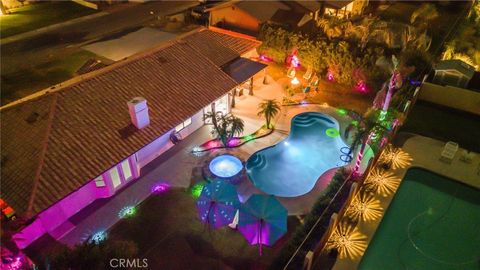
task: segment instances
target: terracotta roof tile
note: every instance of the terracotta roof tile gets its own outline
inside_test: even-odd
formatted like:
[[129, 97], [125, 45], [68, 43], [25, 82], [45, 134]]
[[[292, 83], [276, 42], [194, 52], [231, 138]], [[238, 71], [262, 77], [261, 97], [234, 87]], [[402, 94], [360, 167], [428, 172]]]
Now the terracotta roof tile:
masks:
[[[226, 74], [216, 65], [188, 43], [175, 41], [171, 44], [142, 56], [125, 61], [91, 73], [78, 82], [51, 93], [1, 109], [1, 133], [2, 163], [1, 167], [2, 189], [1, 196], [19, 212], [27, 211], [28, 202], [33, 195], [31, 210], [33, 214], [38, 213], [127, 157], [197, 112], [210, 103], [236, 86], [236, 82]], [[121, 136], [120, 131], [131, 124], [126, 102], [136, 96], [145, 97], [148, 104], [151, 123], [142, 130], [138, 130], [126, 138]], [[40, 165], [43, 141], [47, 143], [39, 177], [35, 180], [35, 173]], [[228, 42], [242, 49], [248, 47], [241, 42]], [[53, 107], [54, 111], [51, 123], [48, 117]], [[36, 192], [32, 192], [35, 183], [38, 183]], [[43, 140], [50, 129], [47, 140]]]

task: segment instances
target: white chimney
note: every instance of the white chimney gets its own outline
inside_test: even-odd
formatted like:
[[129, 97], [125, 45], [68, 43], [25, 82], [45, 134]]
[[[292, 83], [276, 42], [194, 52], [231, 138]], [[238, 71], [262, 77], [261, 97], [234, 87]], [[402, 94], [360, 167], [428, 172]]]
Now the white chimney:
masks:
[[134, 125], [139, 129], [141, 129], [149, 125], [150, 121], [149, 118], [147, 102], [145, 98], [141, 97], [136, 97], [131, 100], [127, 102], [131, 120]]

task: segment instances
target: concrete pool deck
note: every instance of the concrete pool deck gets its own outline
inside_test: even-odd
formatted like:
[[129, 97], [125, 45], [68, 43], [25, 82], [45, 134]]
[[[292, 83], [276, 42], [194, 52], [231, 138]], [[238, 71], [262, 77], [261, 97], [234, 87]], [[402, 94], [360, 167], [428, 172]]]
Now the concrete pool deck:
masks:
[[[372, 238], [394, 196], [397, 189], [409, 168], [416, 167], [420, 167], [449, 178], [451, 178], [477, 188], [480, 188], [480, 176], [476, 173], [480, 164], [480, 154], [476, 153], [471, 163], [466, 163], [460, 160], [461, 153], [465, 150], [460, 148], [451, 164], [447, 164], [439, 160], [445, 142], [440, 141], [414, 134], [399, 133], [397, 137], [407, 137], [401, 148], [404, 160], [403, 166], [390, 169], [396, 182], [394, 191], [389, 194], [382, 194], [378, 193], [372, 194], [378, 200], [381, 207], [381, 216], [377, 219], [369, 221], [360, 220], [355, 228], [362, 234], [361, 246], [366, 248], [362, 253], [354, 257], [338, 257], [332, 270], [346, 270], [357, 269], [363, 254]], [[348, 219], [345, 215], [342, 220]]]

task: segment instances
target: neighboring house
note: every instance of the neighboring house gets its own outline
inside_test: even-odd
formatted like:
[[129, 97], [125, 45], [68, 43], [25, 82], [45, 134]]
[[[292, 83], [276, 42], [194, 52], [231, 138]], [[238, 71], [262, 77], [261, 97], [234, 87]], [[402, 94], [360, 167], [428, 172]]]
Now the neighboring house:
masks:
[[434, 72], [427, 81], [422, 84], [419, 99], [440, 105], [480, 115], [480, 73], [476, 72], [474, 68], [460, 60], [441, 60], [434, 68]]
[[347, 1], [349, 0], [341, 1], [332, 1], [329, 0], [325, 1], [319, 1], [322, 5], [321, 14], [324, 15], [335, 16], [341, 18], [345, 17], [349, 17], [353, 15], [362, 15], [369, 3], [369, 0], [361, 0]]
[[[1, 126], [1, 173], [2, 185], [1, 198], [14, 208], [17, 214], [29, 218], [28, 224], [14, 237], [18, 246], [24, 248], [46, 233], [57, 240], [76, 227], [68, 219], [96, 200], [113, 196], [134, 182], [142, 174], [142, 168], [174, 146], [170, 139], [172, 133], [179, 134], [184, 138], [205, 124], [202, 116], [214, 106], [216, 110], [226, 113], [230, 111], [230, 94], [239, 84], [264, 69], [265, 65], [249, 60], [260, 43], [254, 39], [217, 30], [200, 29], [149, 51], [136, 55], [101, 69], [96, 70], [29, 97], [0, 108]], [[237, 71], [240, 61], [244, 67]]]
[[276, 13], [280, 11], [291, 11], [290, 7], [280, 1], [230, 1], [223, 4], [221, 4], [207, 10], [210, 14], [209, 20], [209, 24], [213, 26], [217, 26], [228, 29], [234, 29], [246, 33], [257, 34], [259, 31], [262, 24], [266, 22], [271, 22]]
[[435, 73], [432, 82], [436, 84], [454, 86], [462, 88], [467, 88], [470, 81], [473, 77], [475, 73], [475, 68], [467, 64], [460, 60], [453, 59], [451, 60], [443, 60], [438, 63], [434, 68]]

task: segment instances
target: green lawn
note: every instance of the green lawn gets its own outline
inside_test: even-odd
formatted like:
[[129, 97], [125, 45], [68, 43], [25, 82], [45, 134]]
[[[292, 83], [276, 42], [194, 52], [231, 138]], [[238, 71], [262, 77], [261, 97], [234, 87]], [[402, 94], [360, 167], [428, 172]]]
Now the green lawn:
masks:
[[34, 67], [24, 69], [9, 73], [5, 70], [2, 70], [1, 79], [1, 104], [4, 105], [15, 100], [19, 99], [51, 86], [67, 80], [73, 77], [75, 72], [90, 58], [95, 58], [95, 54], [85, 51], [80, 51], [62, 58], [53, 59], [50, 61]]
[[479, 141], [480, 135], [480, 116], [475, 115], [424, 102], [417, 102], [414, 107], [401, 131], [414, 133], [425, 136], [444, 141], [454, 141], [459, 143], [460, 147], [477, 152], [480, 152], [480, 145]]
[[[136, 216], [120, 221], [109, 232], [109, 238], [114, 239], [132, 241], [136, 243], [139, 251], [138, 257], [148, 259], [148, 264], [156, 269], [182, 270], [187, 269], [266, 269], [286, 241], [286, 237], [282, 238], [273, 248], [265, 247], [263, 256], [259, 256], [258, 247], [249, 245], [240, 232], [227, 227], [221, 228], [216, 230], [208, 227], [199, 220], [195, 203], [196, 199], [188, 192], [180, 189], [173, 189], [166, 192], [150, 197], [139, 206]], [[290, 217], [288, 221], [289, 231], [294, 230], [299, 221], [294, 217]]]
[[0, 34], [1, 38], [4, 38], [36, 29], [50, 25], [62, 22], [97, 12], [97, 11], [69, 1], [58, 1], [54, 2], [40, 2], [11, 10], [11, 14], [0, 16]]

